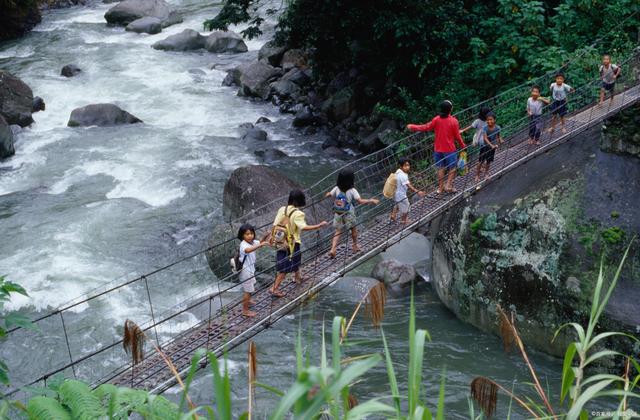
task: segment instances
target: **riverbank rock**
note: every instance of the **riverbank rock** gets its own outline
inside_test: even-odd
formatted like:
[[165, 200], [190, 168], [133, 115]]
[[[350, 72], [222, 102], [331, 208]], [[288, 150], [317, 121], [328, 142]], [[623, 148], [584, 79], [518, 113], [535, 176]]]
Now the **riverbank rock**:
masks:
[[381, 149], [388, 143], [390, 138], [392, 139], [392, 135], [398, 131], [398, 124], [392, 120], [383, 120], [380, 124], [373, 133], [372, 133], [359, 142], [359, 148], [362, 152], [367, 154], [372, 153]]
[[33, 93], [30, 87], [20, 79], [5, 71], [0, 70], [0, 113], [9, 125], [16, 124], [25, 127], [33, 123], [32, 115], [33, 99]]
[[348, 118], [355, 109], [355, 96], [353, 90], [348, 87], [339, 91], [334, 95], [325, 101], [322, 107], [322, 111], [331, 119], [336, 122], [342, 121]]
[[10, 2], [4, 1], [0, 7], [1, 11], [0, 16], [0, 41], [8, 40], [20, 37], [27, 33], [41, 21], [41, 14], [37, 3], [20, 1]]
[[[496, 305], [516, 313], [520, 335], [527, 344], [553, 355], [562, 356], [572, 338], [566, 329], [552, 342], [555, 331], [566, 322], [578, 322], [584, 326], [589, 316], [593, 293], [600, 265], [600, 256], [604, 255], [606, 279], [610, 279], [630, 238], [640, 233], [640, 159], [633, 157], [602, 152], [597, 145], [601, 132], [597, 127], [510, 172], [508, 176], [494, 181], [432, 223], [435, 239], [433, 249], [433, 284], [441, 301], [461, 319], [487, 331], [498, 333]], [[640, 266], [640, 251], [637, 244], [632, 247], [629, 260], [600, 323], [599, 331], [609, 330], [636, 334], [640, 325], [640, 312], [635, 309], [640, 298], [640, 280], [634, 268]], [[602, 344], [629, 354], [636, 355], [627, 340], [612, 337]], [[627, 138], [638, 132], [638, 125], [627, 125], [623, 135]]]
[[11, 156], [15, 154], [13, 139], [13, 133], [9, 125], [0, 114], [0, 160]]
[[239, 66], [236, 73], [229, 73], [235, 76], [239, 74], [238, 80], [240, 87], [240, 93], [245, 96], [250, 96], [259, 97], [263, 99], [268, 99], [270, 92], [270, 83], [283, 74], [282, 71], [262, 61], [258, 61]]
[[413, 281], [415, 281], [417, 275], [414, 266], [410, 264], [404, 264], [395, 259], [388, 259], [378, 262], [371, 273], [372, 277], [382, 282], [387, 286], [396, 291], [400, 291], [410, 286]]
[[259, 51], [258, 56], [259, 60], [267, 62], [270, 65], [275, 67], [279, 66], [283, 56], [286, 49], [285, 47], [276, 45], [274, 41], [269, 41], [263, 45]]
[[248, 51], [248, 48], [241, 36], [231, 31], [214, 31], [206, 39], [204, 47], [207, 51], [214, 53], [243, 53]]
[[260, 148], [255, 150], [254, 149], [254, 154], [261, 159], [264, 163], [269, 164], [287, 157], [289, 156], [286, 153], [278, 149], [272, 148], [268, 148], [264, 149]]
[[253, 128], [248, 128], [242, 136], [241, 139], [244, 141], [265, 141], [269, 138], [267, 132], [258, 128], [252, 127]]
[[36, 96], [33, 101], [32, 108], [32, 113], [40, 112], [41, 111], [45, 111], [46, 107], [46, 105], [42, 97]]
[[69, 64], [64, 66], [61, 70], [61, 75], [68, 78], [73, 77], [81, 73], [82, 71], [77, 65], [73, 64]]
[[128, 24], [125, 29], [126, 31], [138, 33], [157, 34], [162, 31], [162, 21], [155, 17], [151, 17], [147, 16], [135, 20]]
[[129, 113], [121, 109], [115, 104], [93, 104], [78, 108], [73, 110], [67, 125], [70, 127], [107, 126], [141, 123], [141, 120]]
[[87, 0], [40, 0], [40, 6], [42, 10], [51, 9], [57, 9], [70, 7], [80, 5], [85, 5]]
[[113, 25], [126, 26], [136, 20], [146, 17], [154, 17], [161, 21], [162, 27], [166, 27], [178, 23], [182, 22], [182, 19], [175, 9], [172, 8], [168, 3], [163, 0], [124, 0], [113, 7], [106, 12], [105, 18], [108, 23]]
[[292, 49], [284, 52], [280, 65], [285, 72], [289, 71], [295, 67], [300, 68], [306, 68], [306, 59], [305, 55], [303, 51], [299, 49]]
[[196, 31], [191, 29], [186, 29], [180, 33], [170, 36], [153, 44], [152, 47], [157, 50], [172, 51], [185, 51], [196, 50], [204, 48], [206, 38]]

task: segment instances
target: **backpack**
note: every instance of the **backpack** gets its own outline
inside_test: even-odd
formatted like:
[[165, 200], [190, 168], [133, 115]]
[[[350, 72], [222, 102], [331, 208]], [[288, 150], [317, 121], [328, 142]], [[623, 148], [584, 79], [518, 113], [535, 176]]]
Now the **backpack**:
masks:
[[457, 164], [457, 169], [458, 175], [462, 176], [466, 175], [467, 171], [468, 171], [467, 162], [467, 152], [465, 151], [461, 151], [459, 157]]
[[337, 214], [343, 214], [349, 212], [351, 209], [351, 204], [348, 200], [346, 194], [339, 189], [337, 194], [334, 200], [333, 211]]
[[237, 249], [234, 255], [230, 260], [230, 262], [231, 268], [233, 273], [237, 273], [241, 271], [243, 269], [243, 265], [246, 259], [246, 253], [244, 258], [240, 259], [240, 251], [238, 250]]
[[279, 250], [287, 250], [291, 256], [292, 255], [295, 244], [293, 233], [290, 224], [291, 215], [299, 209], [293, 208], [287, 215], [286, 210], [286, 206], [284, 216], [280, 223], [273, 226], [270, 241], [272, 246]]
[[394, 197], [397, 187], [397, 181], [396, 174], [395, 172], [390, 174], [385, 183], [383, 189], [383, 196], [390, 199]]

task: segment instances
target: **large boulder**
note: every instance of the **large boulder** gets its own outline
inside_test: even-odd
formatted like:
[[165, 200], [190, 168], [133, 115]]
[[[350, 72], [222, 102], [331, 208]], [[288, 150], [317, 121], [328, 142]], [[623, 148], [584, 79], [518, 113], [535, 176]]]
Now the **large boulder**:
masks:
[[282, 80], [290, 81], [301, 87], [308, 85], [311, 81], [311, 71], [308, 69], [291, 68], [288, 72], [283, 75]]
[[77, 65], [73, 64], [69, 64], [64, 66], [61, 70], [61, 75], [68, 78], [73, 77], [81, 73], [83, 71]]
[[191, 29], [186, 29], [180, 33], [170, 36], [153, 44], [152, 48], [159, 50], [172, 51], [184, 51], [195, 50], [204, 48], [206, 38], [196, 31]]
[[372, 271], [372, 276], [378, 280], [384, 282], [386, 286], [398, 291], [410, 286], [413, 281], [415, 281], [417, 276], [416, 271], [413, 265], [403, 263], [395, 259], [388, 259], [378, 262]]
[[32, 1], [31, 2], [21, 1], [3, 1], [0, 6], [0, 41], [8, 40], [22, 36], [30, 30], [41, 21], [41, 14], [37, 3]]
[[306, 68], [306, 59], [305, 55], [303, 51], [299, 49], [293, 49], [285, 52], [282, 57], [281, 64], [282, 69], [286, 72], [290, 70], [295, 67], [300, 68]]
[[31, 88], [18, 78], [6, 71], [0, 70], [0, 113], [9, 125], [16, 124], [25, 127], [33, 123], [32, 114], [32, 110], [34, 97]]
[[78, 108], [73, 110], [67, 125], [70, 127], [89, 126], [109, 126], [129, 124], [139, 123], [143, 121], [113, 104], [105, 104], [93, 104]]
[[135, 20], [127, 25], [125, 29], [126, 31], [138, 33], [156, 34], [162, 32], [162, 21], [155, 17], [147, 16]]
[[332, 120], [338, 122], [342, 121], [348, 118], [354, 110], [356, 102], [355, 99], [355, 95], [352, 89], [347, 87], [339, 91], [334, 95], [325, 101], [322, 107], [322, 111]]
[[[525, 343], [551, 354], [561, 356], [572, 339], [566, 328], [557, 339], [552, 340], [557, 329], [567, 322], [585, 323], [589, 317], [594, 290], [602, 256], [607, 280], [611, 278], [630, 239], [640, 233], [640, 167], [637, 157], [605, 152], [599, 149], [600, 128], [596, 127], [513, 170], [508, 176], [493, 181], [434, 221], [431, 228], [435, 236], [433, 248], [433, 285], [443, 303], [461, 319], [487, 331], [498, 333], [496, 305], [514, 312], [519, 320], [519, 332]], [[636, 242], [633, 246], [625, 269], [601, 319], [599, 329], [636, 334], [640, 325], [640, 312], [636, 309], [640, 297], [640, 280], [636, 272], [640, 264], [640, 249]], [[632, 352], [628, 340], [609, 338], [604, 345], [625, 353]], [[632, 117], [631, 122], [620, 134], [625, 138], [632, 138], [639, 130]]]
[[392, 120], [383, 120], [380, 124], [370, 135], [361, 140], [358, 146], [361, 151], [367, 154], [369, 154], [381, 149], [393, 139], [393, 134], [398, 131], [398, 126], [396, 122]]
[[251, 140], [256, 141], [265, 141], [269, 138], [267, 132], [258, 128], [252, 127], [253, 128], [248, 128], [242, 136], [241, 139], [244, 141], [248, 140], [251, 141]]
[[0, 159], [6, 158], [15, 154], [15, 151], [13, 141], [13, 133], [10, 127], [2, 116], [0, 114]]
[[282, 99], [288, 99], [290, 98], [296, 100], [301, 95], [301, 90], [299, 86], [291, 81], [282, 79], [280, 79], [270, 84], [271, 93], [277, 96]]
[[[292, 189], [301, 188], [300, 185], [271, 167], [259, 165], [253, 165], [239, 168], [233, 171], [224, 187], [223, 194], [223, 216], [228, 220], [237, 219], [257, 209], [277, 198], [288, 193]], [[257, 211], [255, 216], [259, 216], [261, 212]], [[279, 207], [286, 203], [278, 203]]]
[[258, 56], [259, 60], [264, 61], [271, 65], [275, 67], [279, 66], [283, 56], [286, 50], [286, 48], [282, 46], [277, 46], [273, 41], [269, 41], [263, 45], [259, 51]]
[[283, 74], [280, 70], [262, 61], [258, 61], [240, 66], [239, 71], [240, 75], [239, 79], [240, 89], [240, 93], [245, 96], [250, 96], [259, 97], [263, 99], [268, 99], [270, 92], [270, 83]]
[[175, 9], [172, 8], [168, 3], [163, 0], [124, 0], [113, 7], [106, 12], [105, 18], [108, 23], [114, 25], [125, 26], [138, 19], [145, 17], [153, 17], [158, 19], [162, 22], [162, 26], [165, 27], [182, 22], [182, 19]]
[[248, 48], [241, 36], [231, 31], [214, 31], [206, 39], [204, 48], [208, 51], [214, 53], [243, 53], [248, 51]]

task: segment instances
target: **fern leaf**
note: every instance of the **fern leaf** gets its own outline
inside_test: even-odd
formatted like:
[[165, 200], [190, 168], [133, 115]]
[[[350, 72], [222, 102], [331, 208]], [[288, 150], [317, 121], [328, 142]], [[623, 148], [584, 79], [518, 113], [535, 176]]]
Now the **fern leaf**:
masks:
[[41, 396], [37, 396], [30, 399], [27, 405], [27, 411], [30, 420], [71, 420], [71, 416], [69, 412], [53, 398]]
[[59, 392], [62, 402], [70, 408], [73, 418], [79, 420], [87, 420], [99, 418], [107, 415], [106, 410], [101, 404], [100, 400], [97, 396], [93, 395], [89, 387], [85, 384], [79, 381], [73, 380], [66, 380], [61, 386]]

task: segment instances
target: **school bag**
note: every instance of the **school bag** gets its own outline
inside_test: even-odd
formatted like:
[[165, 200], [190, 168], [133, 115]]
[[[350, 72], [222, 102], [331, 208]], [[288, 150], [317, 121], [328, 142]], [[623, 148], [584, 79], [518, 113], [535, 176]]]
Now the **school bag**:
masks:
[[238, 250], [237, 249], [234, 255], [230, 260], [230, 263], [232, 270], [233, 273], [237, 273], [241, 271], [242, 269], [247, 256], [245, 254], [244, 258], [240, 259], [240, 251]]
[[347, 198], [346, 194], [339, 189], [337, 194], [334, 200], [333, 211], [337, 214], [343, 214], [349, 212], [351, 209], [351, 204]]
[[383, 196], [389, 199], [393, 198], [395, 194], [397, 187], [397, 180], [396, 173], [391, 173], [387, 179], [384, 185], [383, 190]]
[[468, 171], [467, 162], [467, 151], [463, 151], [459, 153], [459, 158], [457, 164], [457, 171], [458, 175], [462, 176], [466, 175], [467, 171]]
[[293, 208], [287, 215], [285, 206], [284, 216], [280, 223], [273, 226], [271, 236], [271, 245], [278, 250], [288, 250], [289, 255], [293, 254], [295, 243], [292, 229], [290, 225], [290, 218], [294, 212], [298, 211], [298, 208]]

